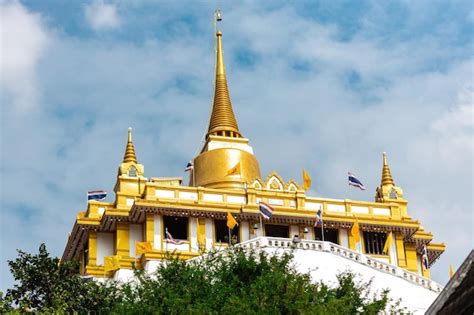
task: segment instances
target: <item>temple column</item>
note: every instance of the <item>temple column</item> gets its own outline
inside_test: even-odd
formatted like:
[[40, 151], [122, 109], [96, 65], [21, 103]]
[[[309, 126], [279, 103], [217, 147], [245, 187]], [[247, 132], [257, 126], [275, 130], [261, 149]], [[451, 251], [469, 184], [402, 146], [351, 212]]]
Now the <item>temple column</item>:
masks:
[[145, 241], [153, 243], [154, 241], [154, 214], [150, 213], [147, 213], [146, 215], [145, 228]]
[[406, 268], [410, 271], [417, 273], [418, 273], [417, 253], [416, 249], [415, 244], [407, 243], [405, 246], [406, 264]]
[[88, 265], [93, 266], [95, 266], [97, 263], [97, 232], [93, 231], [91, 231], [89, 232], [88, 249]]
[[116, 254], [122, 257], [129, 257], [130, 250], [129, 241], [129, 227], [128, 223], [123, 223], [119, 222], [117, 223], [116, 242]]
[[205, 250], [206, 248], [206, 219], [204, 218], [198, 218], [197, 221], [197, 243], [200, 251]]
[[405, 268], [407, 266], [405, 253], [405, 249], [404, 244], [403, 235], [399, 233], [394, 233], [393, 235], [395, 238], [396, 250], [398, 261], [398, 266], [401, 267]]

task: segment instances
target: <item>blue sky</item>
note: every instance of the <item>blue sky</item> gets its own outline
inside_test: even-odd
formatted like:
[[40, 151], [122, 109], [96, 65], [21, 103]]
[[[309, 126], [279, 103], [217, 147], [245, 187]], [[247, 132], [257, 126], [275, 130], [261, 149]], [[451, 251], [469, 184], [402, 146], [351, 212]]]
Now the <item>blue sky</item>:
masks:
[[[240, 129], [250, 140], [262, 167], [262, 177], [275, 170], [286, 180], [301, 180], [301, 168], [307, 169], [314, 179], [311, 194], [324, 197], [372, 200], [380, 180], [382, 151], [387, 151], [394, 180], [402, 187], [409, 202], [409, 214], [422, 222], [425, 229], [434, 233], [435, 241], [447, 243], [448, 249], [432, 270], [434, 279], [442, 283], [447, 282], [449, 264], [459, 265], [473, 246], [473, 49], [474, 7], [469, 1], [220, 1], [224, 17], [222, 28], [230, 92]], [[0, 99], [1, 103], [0, 230], [0, 290], [12, 284], [6, 261], [15, 257], [15, 248], [34, 251], [44, 241], [53, 254], [61, 255], [76, 214], [86, 207], [85, 192], [94, 189], [113, 190], [117, 167], [122, 159], [128, 126], [134, 127], [134, 140], [139, 161], [144, 164], [146, 176], [184, 176], [184, 166], [198, 149], [207, 125], [213, 90], [214, 39], [212, 17], [216, 3], [195, 1], [76, 1], [1, 1]], [[357, 174], [368, 188], [366, 192], [348, 191], [346, 177], [348, 169]]]

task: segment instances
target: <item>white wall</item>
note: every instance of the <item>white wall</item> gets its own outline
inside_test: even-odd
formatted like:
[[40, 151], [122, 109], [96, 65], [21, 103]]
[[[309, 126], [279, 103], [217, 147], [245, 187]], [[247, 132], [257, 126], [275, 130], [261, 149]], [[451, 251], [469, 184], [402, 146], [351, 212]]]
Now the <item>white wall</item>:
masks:
[[114, 255], [114, 234], [112, 233], [97, 233], [97, 265], [104, 265], [104, 257], [106, 256], [110, 256]]
[[213, 220], [209, 219], [207, 219], [205, 220], [206, 240], [206, 248], [207, 250], [211, 250], [213, 246], [214, 242], [213, 236], [214, 232]]
[[297, 225], [290, 225], [289, 230], [289, 238], [293, 238], [296, 234], [298, 237], [300, 233], [299, 229], [299, 226]]
[[172, 251], [176, 250], [181, 251], [190, 251], [190, 244], [188, 243], [178, 244], [174, 244], [169, 242], [165, 242], [164, 249], [166, 251]]
[[338, 234], [339, 238], [340, 245], [345, 247], [348, 248], [349, 248], [348, 230], [346, 229], [341, 228], [338, 230], [339, 236]]
[[119, 269], [115, 271], [113, 279], [116, 281], [125, 282], [129, 282], [135, 279], [135, 278], [133, 270], [129, 269]]
[[162, 247], [162, 216], [160, 215], [155, 215], [154, 218], [154, 245], [153, 243], [155, 249], [161, 249]]
[[259, 221], [258, 224], [257, 222], [258, 228], [256, 231], [256, 237], [260, 237], [264, 236], [263, 234], [265, 228], [265, 224], [262, 218], [262, 223], [261, 225]]
[[140, 242], [143, 241], [143, 229], [141, 224], [130, 224], [129, 227], [129, 232], [130, 252], [130, 257], [138, 257], [141, 255], [136, 255], [136, 242]]
[[250, 239], [250, 236], [249, 225], [248, 221], [244, 221], [240, 222], [239, 226], [241, 238], [240, 242], [242, 242]]
[[199, 250], [197, 235], [197, 232], [198, 218], [193, 217], [189, 217], [190, 231], [190, 236], [189, 236], [191, 247], [191, 251], [193, 251], [198, 252]]
[[308, 228], [308, 233], [305, 234], [305, 239], [309, 240], [313, 240], [315, 239], [314, 228], [313, 226], [306, 226], [307, 230]]

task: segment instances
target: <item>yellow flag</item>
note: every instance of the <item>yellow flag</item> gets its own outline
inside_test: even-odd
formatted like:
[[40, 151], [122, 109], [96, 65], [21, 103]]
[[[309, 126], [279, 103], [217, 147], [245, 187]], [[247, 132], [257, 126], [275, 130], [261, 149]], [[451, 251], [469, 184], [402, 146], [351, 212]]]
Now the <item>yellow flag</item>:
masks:
[[356, 217], [356, 221], [353, 225], [351, 229], [351, 234], [354, 239], [354, 240], [357, 244], [360, 240], [359, 224], [357, 219]]
[[392, 239], [392, 232], [390, 232], [387, 236], [383, 250], [383, 253], [388, 254], [389, 249], [391, 245]]
[[306, 190], [310, 188], [311, 184], [311, 178], [307, 172], [307, 171], [303, 169], [303, 186], [304, 190]]
[[234, 167], [229, 170], [228, 171], [226, 175], [226, 176], [235, 175], [239, 175], [241, 174], [241, 170], [240, 163], [239, 161]]
[[105, 256], [104, 259], [104, 271], [111, 271], [115, 270], [120, 269], [120, 257], [117, 255], [113, 255], [115, 256]]
[[152, 251], [152, 244], [149, 242], [136, 242], [135, 250], [136, 254], [136, 255], [140, 255], [150, 251]]
[[454, 274], [454, 269], [452, 264], [450, 264], [450, 279], [453, 278]]
[[227, 214], [227, 224], [228, 228], [232, 230], [235, 226], [236, 225], [238, 225], [238, 223], [229, 211]]

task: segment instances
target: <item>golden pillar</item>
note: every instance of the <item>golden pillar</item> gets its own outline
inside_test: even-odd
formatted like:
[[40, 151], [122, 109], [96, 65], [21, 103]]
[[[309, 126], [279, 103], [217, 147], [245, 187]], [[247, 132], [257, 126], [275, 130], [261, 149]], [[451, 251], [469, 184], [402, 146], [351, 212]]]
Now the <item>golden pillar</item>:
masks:
[[145, 241], [153, 243], [154, 241], [154, 214], [152, 213], [148, 213], [146, 214], [145, 231]]
[[129, 225], [128, 223], [118, 222], [117, 224], [116, 239], [116, 243], [117, 255], [121, 256], [122, 257], [129, 257], [130, 250], [129, 237]]
[[93, 266], [95, 266], [97, 263], [97, 232], [93, 231], [89, 231], [88, 250], [89, 254], [88, 259], [88, 265]]

